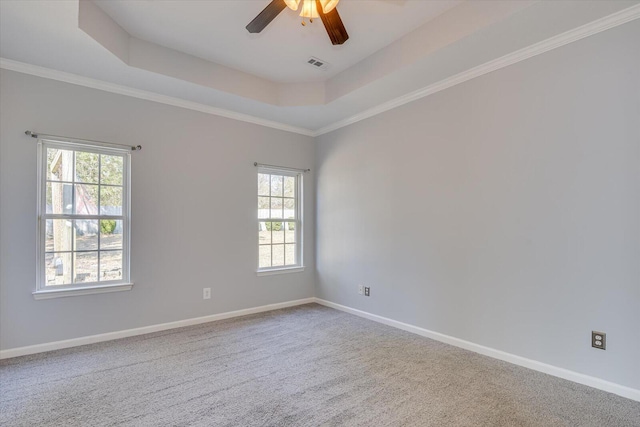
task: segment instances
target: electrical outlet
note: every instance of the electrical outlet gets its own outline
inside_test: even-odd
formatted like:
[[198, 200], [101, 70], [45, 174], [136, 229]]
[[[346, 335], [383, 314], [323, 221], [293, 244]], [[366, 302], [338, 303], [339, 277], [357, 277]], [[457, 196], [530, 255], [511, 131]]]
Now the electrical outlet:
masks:
[[211, 288], [203, 288], [203, 299], [211, 299]]
[[364, 290], [364, 295], [366, 296], [370, 296], [370, 287], [365, 287]]
[[592, 347], [599, 349], [606, 350], [606, 334], [601, 332], [593, 331], [592, 332]]
[[359, 285], [358, 290], [358, 294], [363, 295], [364, 291], [364, 287], [363, 285]]

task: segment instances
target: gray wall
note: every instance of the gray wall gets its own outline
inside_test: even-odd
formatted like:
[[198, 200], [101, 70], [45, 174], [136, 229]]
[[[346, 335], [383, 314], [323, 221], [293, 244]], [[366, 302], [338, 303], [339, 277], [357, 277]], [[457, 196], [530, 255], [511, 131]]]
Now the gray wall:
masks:
[[[505, 351], [640, 389], [640, 152], [640, 53], [634, 40], [640, 39], [640, 22], [636, 21], [503, 69], [316, 139], [315, 155], [313, 139], [240, 122], [7, 71], [0, 71], [0, 348], [5, 349], [155, 324], [312, 296], [314, 291], [314, 263], [317, 259], [316, 293], [322, 298]], [[83, 138], [144, 144], [144, 150], [133, 155], [132, 291], [37, 301], [30, 295], [35, 286], [36, 144], [22, 134], [26, 128]], [[256, 278], [255, 192], [256, 182], [253, 161], [311, 168], [315, 156], [316, 170], [306, 176], [306, 272]], [[601, 351], [589, 348], [591, 329], [608, 332], [608, 350]], [[373, 288], [371, 298], [356, 295], [360, 282]], [[205, 302], [201, 297], [203, 286], [212, 287], [213, 298]]]
[[[256, 277], [257, 251], [256, 197], [257, 179], [254, 161], [305, 168], [313, 166], [313, 142], [311, 138], [210, 115], [2, 70], [0, 80], [0, 347], [5, 349], [173, 321], [313, 296], [314, 272], [314, 193], [313, 172], [305, 175], [305, 262], [308, 267], [306, 272], [264, 277]], [[30, 293], [35, 289], [36, 193], [36, 141], [26, 137], [23, 132], [28, 129], [59, 135], [144, 145], [143, 151], [132, 154], [132, 239], [131, 276], [135, 283], [133, 291], [35, 301]], [[202, 300], [202, 287], [212, 287], [212, 300]]]
[[[640, 49], [640, 21], [635, 21], [552, 51], [320, 137], [316, 141], [317, 213], [317, 266], [316, 293], [318, 297], [504, 351], [640, 389]], [[590, 348], [591, 329], [608, 333], [607, 351]], [[371, 298], [357, 295], [357, 285], [371, 286]]]

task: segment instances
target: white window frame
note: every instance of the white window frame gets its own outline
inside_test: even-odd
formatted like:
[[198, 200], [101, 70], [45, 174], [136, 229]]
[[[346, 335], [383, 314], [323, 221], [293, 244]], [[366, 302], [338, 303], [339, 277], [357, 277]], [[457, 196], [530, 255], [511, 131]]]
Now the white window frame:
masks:
[[[101, 145], [71, 140], [38, 139], [38, 171], [37, 234], [37, 276], [36, 289], [33, 293], [34, 299], [43, 299], [130, 290], [133, 285], [130, 280], [130, 220], [131, 216], [130, 207], [131, 182], [130, 177], [131, 151], [126, 148], [114, 148]], [[122, 279], [118, 280], [103, 281], [64, 285], [46, 286], [46, 223], [48, 219], [87, 220], [96, 219], [94, 220], [109, 219], [122, 220], [123, 234], [122, 250], [123, 254]], [[80, 151], [108, 155], [117, 155], [123, 157], [123, 202], [121, 215], [101, 215], [99, 211], [97, 215], [59, 214], [46, 214], [47, 148], [55, 148], [67, 150]], [[73, 165], [75, 169], [75, 160]]]
[[256, 243], [257, 255], [256, 263], [258, 276], [264, 276], [277, 274], [303, 272], [305, 268], [304, 265], [304, 237], [303, 228], [304, 224], [303, 215], [303, 172], [285, 168], [258, 166], [256, 177], [260, 174], [269, 174], [293, 177], [296, 179], [296, 201], [295, 206], [296, 212], [296, 216], [295, 220], [280, 218], [258, 218], [258, 210], [257, 199], [259, 191], [255, 191], [256, 199], [256, 209], [257, 225], [261, 222], [295, 222], [296, 226], [295, 234], [296, 242], [296, 255], [297, 263], [294, 265], [276, 266], [261, 268], [259, 266], [260, 257], [259, 252], [259, 241]]

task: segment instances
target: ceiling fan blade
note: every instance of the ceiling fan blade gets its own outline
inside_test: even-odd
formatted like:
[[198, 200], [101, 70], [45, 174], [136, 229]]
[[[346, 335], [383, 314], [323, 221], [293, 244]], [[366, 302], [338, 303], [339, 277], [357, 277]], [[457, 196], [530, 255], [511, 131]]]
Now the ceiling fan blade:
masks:
[[338, 12], [336, 7], [328, 13], [323, 13], [322, 7], [320, 1], [316, 0], [317, 9], [320, 16], [331, 41], [333, 45], [341, 45], [349, 39], [349, 37]]
[[251, 33], [259, 33], [275, 18], [282, 12], [286, 6], [285, 0], [273, 0], [245, 27]]

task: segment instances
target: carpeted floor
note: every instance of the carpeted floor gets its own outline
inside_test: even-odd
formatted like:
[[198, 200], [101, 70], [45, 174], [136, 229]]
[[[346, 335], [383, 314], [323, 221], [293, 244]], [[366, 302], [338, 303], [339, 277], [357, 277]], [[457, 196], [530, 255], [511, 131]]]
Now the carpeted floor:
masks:
[[640, 403], [453, 347], [322, 306], [314, 304], [48, 353], [0, 361], [0, 426], [316, 426], [321, 425], [374, 426], [640, 426]]

